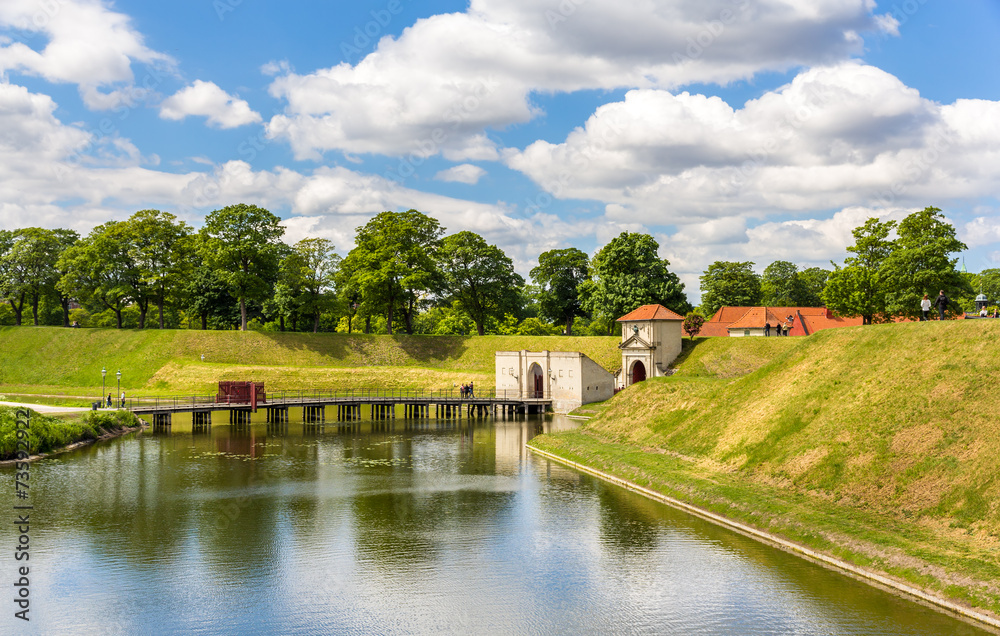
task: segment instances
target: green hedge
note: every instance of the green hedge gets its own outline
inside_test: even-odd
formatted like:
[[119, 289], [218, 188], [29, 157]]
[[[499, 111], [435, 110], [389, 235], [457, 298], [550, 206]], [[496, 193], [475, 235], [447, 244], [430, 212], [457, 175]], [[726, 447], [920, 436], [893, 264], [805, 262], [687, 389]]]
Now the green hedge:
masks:
[[[100, 412], [90, 412], [80, 419], [66, 420], [44, 415], [31, 411], [28, 439], [30, 440], [30, 453], [34, 455], [47, 452], [79, 441], [95, 439], [108, 432], [113, 432], [135, 425], [135, 418], [128, 411]], [[0, 407], [0, 460], [7, 460], [15, 458], [17, 451], [16, 409], [11, 407]]]

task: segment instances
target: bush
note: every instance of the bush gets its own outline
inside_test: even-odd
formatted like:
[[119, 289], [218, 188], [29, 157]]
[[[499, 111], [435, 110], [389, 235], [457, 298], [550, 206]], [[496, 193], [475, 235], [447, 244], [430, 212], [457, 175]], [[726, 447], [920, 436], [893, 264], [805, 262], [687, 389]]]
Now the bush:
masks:
[[[135, 418], [128, 411], [103, 412], [90, 412], [78, 420], [64, 420], [31, 411], [28, 433], [31, 455], [43, 453], [80, 441], [96, 439], [107, 432], [117, 431], [135, 425]], [[13, 459], [17, 453], [16, 409], [12, 407], [0, 407], [0, 460]]]

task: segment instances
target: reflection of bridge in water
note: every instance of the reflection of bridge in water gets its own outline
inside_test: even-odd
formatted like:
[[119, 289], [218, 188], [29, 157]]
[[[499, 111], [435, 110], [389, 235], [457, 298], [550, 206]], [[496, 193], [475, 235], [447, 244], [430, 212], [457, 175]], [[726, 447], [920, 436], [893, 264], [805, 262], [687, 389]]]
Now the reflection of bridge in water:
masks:
[[249, 424], [253, 413], [265, 409], [268, 424], [289, 423], [291, 408], [302, 409], [302, 423], [323, 425], [328, 419], [340, 423], [356, 422], [365, 419], [384, 421], [400, 418], [409, 420], [478, 418], [542, 413], [551, 408], [552, 398], [532, 391], [529, 398], [516, 391], [491, 391], [468, 395], [453, 390], [439, 391], [358, 389], [342, 391], [287, 391], [273, 392], [258, 400], [255, 395], [252, 403], [246, 401], [222, 400], [216, 395], [169, 397], [127, 398], [123, 407], [138, 415], [150, 415], [154, 428], [170, 427], [174, 413], [191, 413], [194, 428], [211, 426], [213, 412], [228, 411], [228, 423], [234, 425]]

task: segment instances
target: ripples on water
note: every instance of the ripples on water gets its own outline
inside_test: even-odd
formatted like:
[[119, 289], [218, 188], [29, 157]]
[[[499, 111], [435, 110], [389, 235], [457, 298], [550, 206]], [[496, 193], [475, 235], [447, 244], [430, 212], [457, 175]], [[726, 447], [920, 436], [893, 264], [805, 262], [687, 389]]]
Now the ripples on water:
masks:
[[[197, 435], [178, 423], [170, 435], [145, 434], [84, 449], [32, 465], [32, 622], [16, 626], [18, 633], [71, 634], [249, 633], [688, 634], [913, 634], [983, 634], [976, 628], [527, 453], [522, 445], [540, 430], [574, 426], [566, 419], [545, 421], [484, 422], [409, 430], [401, 420], [389, 432], [372, 432], [369, 421], [359, 431], [339, 433], [335, 424], [318, 433], [293, 423], [277, 432], [260, 423], [241, 431], [225, 425]], [[2, 573], [13, 573], [15, 566], [6, 549]], [[9, 523], [1, 534], [5, 545], [14, 545]]]

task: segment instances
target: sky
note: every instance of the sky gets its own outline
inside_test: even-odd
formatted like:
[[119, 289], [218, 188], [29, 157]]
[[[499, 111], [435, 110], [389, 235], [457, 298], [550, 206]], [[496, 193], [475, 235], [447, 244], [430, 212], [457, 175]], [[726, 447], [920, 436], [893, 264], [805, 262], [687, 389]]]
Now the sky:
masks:
[[575, 246], [591, 254], [623, 231], [651, 233], [694, 304], [700, 300], [698, 277], [715, 260], [753, 261], [758, 272], [775, 260], [788, 260], [802, 268], [842, 263], [854, 229], [868, 218], [899, 219], [926, 206], [940, 207], [969, 249], [960, 255], [970, 273], [1000, 265], [1000, 2], [989, 0], [536, 0], [285, 2], [258, 0], [175, 0], [167, 4], [133, 0], [4, 0], [0, 5], [0, 228], [65, 227], [86, 234], [95, 226], [149, 208], [171, 212], [198, 229], [209, 212], [236, 203], [259, 204], [283, 219], [289, 244], [306, 237], [329, 237], [342, 255], [351, 249], [355, 230], [380, 211], [416, 209], [438, 219], [449, 233], [471, 229], [505, 250], [525, 277], [543, 251]]

